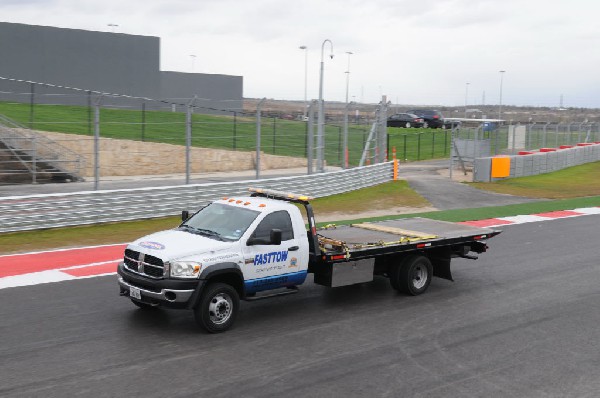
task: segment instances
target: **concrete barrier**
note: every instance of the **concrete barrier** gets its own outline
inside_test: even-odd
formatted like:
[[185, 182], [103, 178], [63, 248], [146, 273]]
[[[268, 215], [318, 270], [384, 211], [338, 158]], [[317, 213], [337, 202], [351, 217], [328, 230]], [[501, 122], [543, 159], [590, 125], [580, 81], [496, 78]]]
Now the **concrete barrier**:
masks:
[[[558, 148], [543, 148], [538, 151], [522, 151], [515, 155], [508, 155], [496, 157], [476, 158], [474, 164], [474, 169], [473, 178], [474, 182], [491, 182], [507, 178], [511, 178], [543, 174], [587, 163], [600, 161], [600, 143], [596, 142], [594, 143], [582, 143], [575, 145], [563, 145]], [[509, 159], [500, 161], [493, 159]], [[507, 164], [508, 163], [508, 173], [506, 173]]]

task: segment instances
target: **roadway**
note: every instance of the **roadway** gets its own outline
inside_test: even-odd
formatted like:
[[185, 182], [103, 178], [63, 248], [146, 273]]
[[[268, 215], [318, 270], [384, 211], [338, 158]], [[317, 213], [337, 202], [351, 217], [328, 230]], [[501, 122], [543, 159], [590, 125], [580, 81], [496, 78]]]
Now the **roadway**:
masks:
[[490, 250], [475, 261], [459, 259], [453, 265], [455, 283], [435, 278], [426, 294], [414, 298], [397, 294], [383, 277], [364, 285], [330, 289], [308, 283], [295, 295], [242, 304], [242, 311], [233, 329], [221, 335], [207, 335], [196, 328], [191, 312], [170, 310], [142, 311], [118, 295], [115, 275], [31, 286], [0, 289], [2, 343], [0, 350], [0, 397], [126, 396], [167, 397], [488, 397], [534, 397], [549, 396], [596, 397], [600, 388], [598, 369], [600, 365], [600, 272], [596, 242], [600, 214], [503, 227], [505, 232], [489, 241]]

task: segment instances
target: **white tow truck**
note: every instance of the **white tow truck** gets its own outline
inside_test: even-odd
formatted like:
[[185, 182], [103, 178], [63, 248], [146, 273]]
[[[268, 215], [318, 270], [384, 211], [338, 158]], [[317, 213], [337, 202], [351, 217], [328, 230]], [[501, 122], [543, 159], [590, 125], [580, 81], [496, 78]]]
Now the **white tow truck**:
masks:
[[[149, 309], [161, 306], [193, 310], [197, 324], [210, 333], [223, 332], [232, 326], [238, 313], [240, 300], [251, 300], [295, 293], [310, 273], [314, 274], [314, 283], [330, 287], [336, 287], [372, 281], [375, 275], [389, 278], [392, 287], [409, 295], [419, 295], [427, 290], [433, 275], [451, 280], [450, 263], [452, 257], [476, 259], [475, 253], [485, 252], [487, 248], [485, 241], [502, 231], [421, 218], [410, 218], [317, 229], [309, 196], [263, 189], [250, 189], [250, 196], [223, 199], [213, 202], [191, 215], [186, 211], [182, 212], [182, 222], [177, 228], [148, 235], [129, 244], [118, 267], [118, 282], [121, 295], [127, 297], [139, 308]], [[304, 208], [308, 222], [307, 230], [299, 206]]]

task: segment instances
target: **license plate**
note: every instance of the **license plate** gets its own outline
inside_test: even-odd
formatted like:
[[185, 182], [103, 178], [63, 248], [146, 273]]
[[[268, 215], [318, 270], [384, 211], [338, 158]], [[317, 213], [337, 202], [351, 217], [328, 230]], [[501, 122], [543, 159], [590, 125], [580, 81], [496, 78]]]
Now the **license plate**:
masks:
[[129, 293], [130, 297], [140, 300], [141, 300], [141, 296], [140, 289], [135, 287], [130, 287], [130, 291]]

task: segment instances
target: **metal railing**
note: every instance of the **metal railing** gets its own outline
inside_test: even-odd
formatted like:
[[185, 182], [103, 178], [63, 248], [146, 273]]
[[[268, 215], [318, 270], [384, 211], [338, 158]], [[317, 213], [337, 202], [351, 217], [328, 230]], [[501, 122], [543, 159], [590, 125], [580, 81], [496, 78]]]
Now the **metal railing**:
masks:
[[376, 185], [393, 179], [393, 161], [375, 165], [310, 175], [246, 181], [173, 186], [169, 187], [78, 192], [74, 193], [19, 196], [0, 198], [0, 233], [23, 231], [112, 222], [154, 218], [177, 215], [182, 209], [196, 209], [216, 199], [226, 196], [235, 196], [247, 194], [247, 188], [251, 186], [303, 193], [316, 197], [322, 197]]
[[39, 134], [0, 114], [0, 141], [6, 149], [23, 167], [3, 171], [3, 174], [26, 174], [30, 176], [33, 183], [37, 182], [38, 174], [42, 173], [51, 177], [60, 176], [64, 179], [77, 180], [81, 179], [80, 174], [84, 166], [84, 160], [82, 156], [43, 135]]

